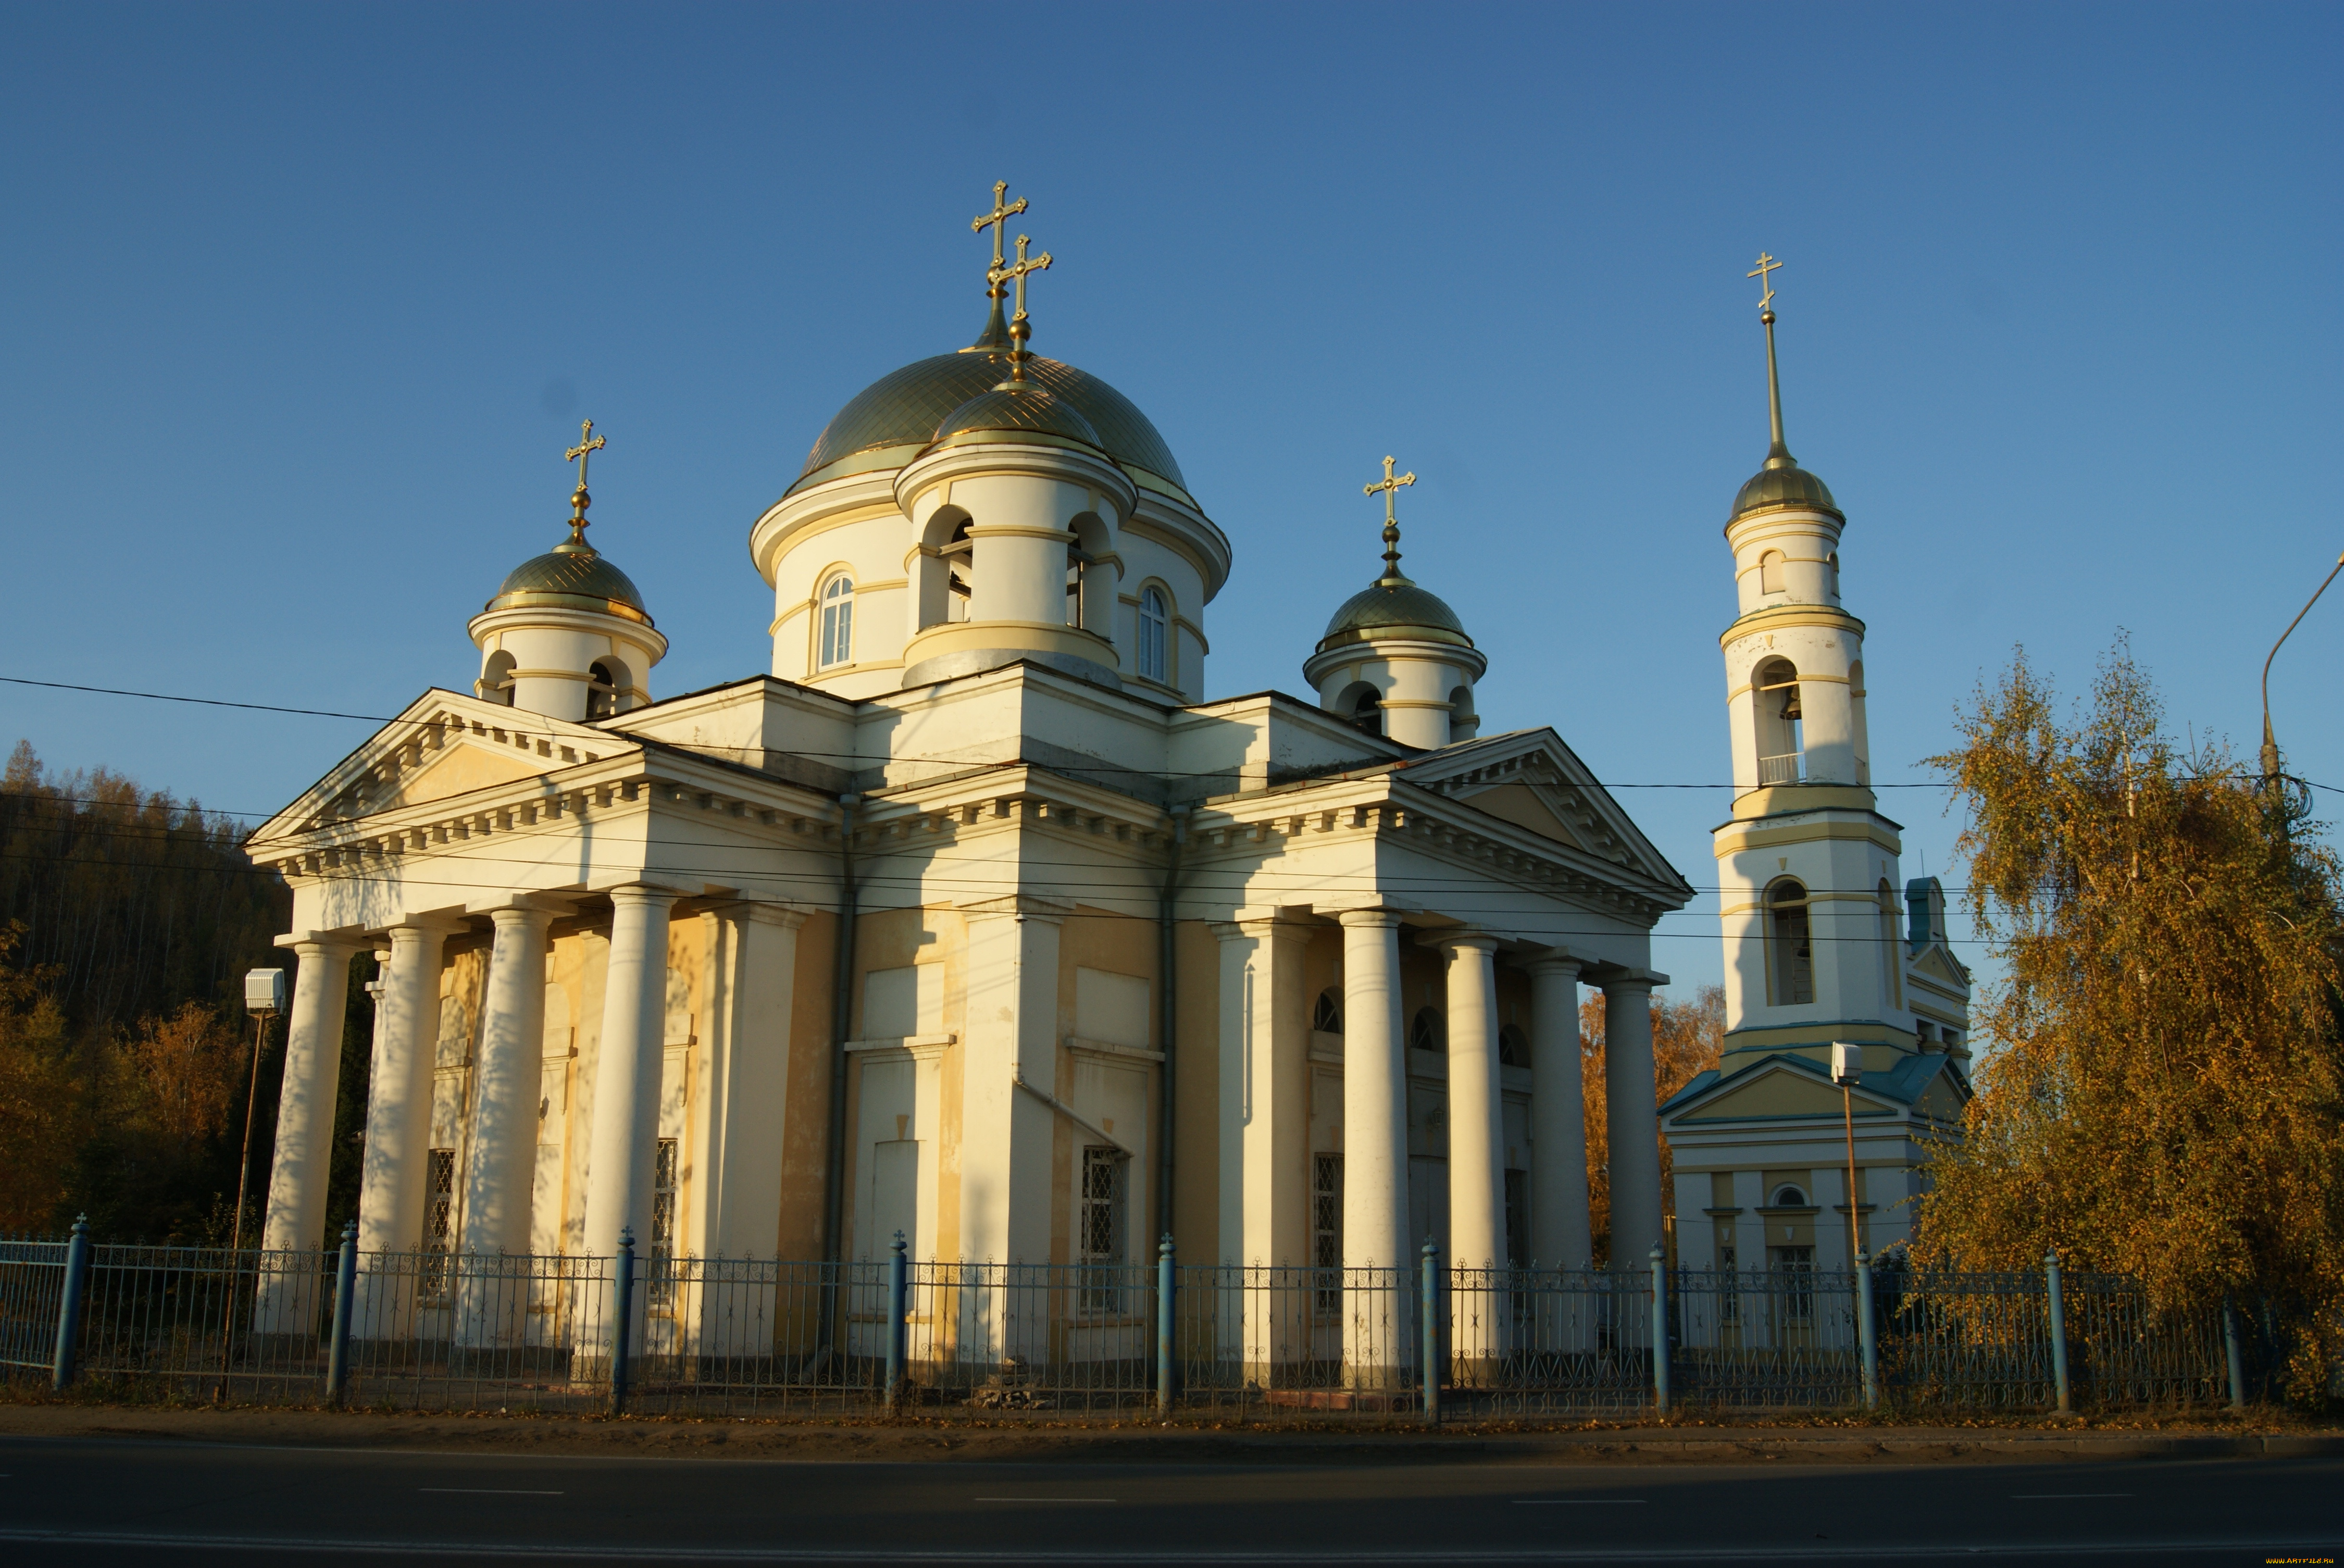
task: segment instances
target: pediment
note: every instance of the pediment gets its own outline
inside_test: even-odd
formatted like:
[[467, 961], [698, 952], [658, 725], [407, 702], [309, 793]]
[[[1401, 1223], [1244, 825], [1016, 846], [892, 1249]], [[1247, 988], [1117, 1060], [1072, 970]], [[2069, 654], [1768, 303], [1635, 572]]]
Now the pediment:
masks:
[[1912, 973], [1927, 976], [1954, 990], [1965, 993], [1969, 985], [1969, 975], [1941, 945], [1934, 944], [1923, 951], [1911, 964]]
[[1585, 764], [1551, 728], [1511, 733], [1461, 744], [1411, 760], [1395, 774], [1398, 778], [1581, 851], [1637, 872], [1691, 896], [1692, 887], [1650, 842]]
[[[1839, 1117], [1844, 1113], [1841, 1090], [1814, 1073], [1779, 1061], [1762, 1065], [1717, 1084], [1708, 1094], [1698, 1097], [1667, 1118], [1673, 1124], [1789, 1118]], [[1851, 1098], [1856, 1118], [1893, 1117], [1902, 1114], [1903, 1108], [1858, 1089]]]
[[636, 742], [604, 731], [437, 689], [428, 692], [349, 754], [327, 774], [255, 833], [256, 844], [405, 807], [495, 787], [638, 748]]
[[1950, 1123], [1961, 1120], [1967, 1099], [1952, 1080], [1952, 1074], [1941, 1075], [1928, 1086], [1915, 1104], [1915, 1111], [1933, 1119]]

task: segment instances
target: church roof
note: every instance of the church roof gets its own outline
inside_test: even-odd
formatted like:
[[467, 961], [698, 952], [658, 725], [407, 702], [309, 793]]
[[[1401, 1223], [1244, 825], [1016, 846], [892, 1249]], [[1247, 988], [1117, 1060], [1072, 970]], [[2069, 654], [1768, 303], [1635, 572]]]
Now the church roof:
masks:
[[1750, 512], [1778, 505], [1796, 505], [1812, 507], [1844, 517], [1828, 488], [1819, 477], [1799, 467], [1789, 453], [1778, 445], [1760, 471], [1740, 487], [1728, 522]]
[[[847, 402], [823, 429], [792, 490], [842, 474], [902, 466], [935, 440], [947, 418], [1004, 380], [1009, 369], [1009, 339], [1000, 331], [998, 309], [979, 342], [966, 349], [918, 360], [881, 378]], [[1026, 374], [1093, 429], [1088, 440], [1125, 467], [1144, 470], [1186, 493], [1186, 481], [1160, 433], [1134, 403], [1106, 382], [1071, 365], [1036, 355], [1026, 361]]]
[[1374, 582], [1339, 605], [1318, 646], [1320, 652], [1343, 643], [1399, 637], [1475, 646], [1454, 611], [1436, 595], [1396, 573]]
[[614, 615], [652, 625], [639, 590], [621, 571], [583, 542], [568, 542], [526, 561], [510, 572], [485, 608], [488, 612], [527, 606], [583, 610]]

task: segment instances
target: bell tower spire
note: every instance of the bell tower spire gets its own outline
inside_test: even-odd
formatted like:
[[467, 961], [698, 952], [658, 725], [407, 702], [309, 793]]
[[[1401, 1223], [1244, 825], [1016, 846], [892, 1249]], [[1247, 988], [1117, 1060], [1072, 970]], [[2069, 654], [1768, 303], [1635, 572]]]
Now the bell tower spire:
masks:
[[1776, 318], [1771, 303], [1775, 295], [1771, 286], [1771, 273], [1783, 264], [1763, 250], [1753, 269], [1745, 275], [1762, 280], [1761, 318], [1765, 332], [1771, 434], [1771, 442], [1764, 467], [1771, 470], [1796, 467], [1785, 445], [1774, 329]]

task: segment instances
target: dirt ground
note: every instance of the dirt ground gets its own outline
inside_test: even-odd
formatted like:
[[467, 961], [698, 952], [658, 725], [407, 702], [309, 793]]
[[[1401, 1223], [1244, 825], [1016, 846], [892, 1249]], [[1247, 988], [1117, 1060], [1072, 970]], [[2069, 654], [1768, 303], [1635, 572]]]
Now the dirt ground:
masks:
[[1683, 1421], [1668, 1424], [1544, 1423], [1536, 1428], [1453, 1425], [1440, 1429], [1237, 1428], [1192, 1423], [1053, 1424], [1046, 1420], [856, 1422], [747, 1418], [611, 1418], [109, 1403], [19, 1394], [0, 1403], [0, 1437], [160, 1441], [290, 1447], [813, 1462], [1056, 1461], [1301, 1464], [1460, 1461], [1547, 1463], [1719, 1463], [1982, 1462], [2344, 1453], [2344, 1426], [2268, 1415], [2231, 1421], [2043, 1419], [1944, 1427], [1819, 1420], [1763, 1426]]

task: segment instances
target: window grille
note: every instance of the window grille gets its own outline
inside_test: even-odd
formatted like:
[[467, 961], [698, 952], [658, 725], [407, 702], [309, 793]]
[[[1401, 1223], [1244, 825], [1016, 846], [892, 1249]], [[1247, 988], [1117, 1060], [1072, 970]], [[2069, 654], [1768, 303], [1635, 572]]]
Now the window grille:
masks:
[[1438, 1054], [1442, 1050], [1441, 1019], [1437, 1009], [1428, 1007], [1419, 1010], [1412, 1020], [1409, 1035], [1409, 1046], [1413, 1049]]
[[1338, 992], [1330, 988], [1321, 993], [1316, 1001], [1311, 1026], [1314, 1031], [1340, 1035], [1343, 1029], [1339, 998]]
[[423, 1235], [425, 1259], [421, 1292], [425, 1300], [443, 1300], [446, 1291], [446, 1259], [452, 1240], [456, 1150], [452, 1148], [432, 1148], [428, 1151], [427, 1206]]
[[1082, 1282], [1082, 1305], [1086, 1311], [1110, 1313], [1123, 1310], [1122, 1271], [1127, 1259], [1125, 1230], [1128, 1160], [1120, 1149], [1106, 1146], [1088, 1146], [1083, 1151], [1078, 1241], [1085, 1272]]
[[677, 1202], [678, 1140], [663, 1138], [657, 1140], [654, 1163], [650, 1249], [651, 1269], [647, 1300], [653, 1306], [671, 1306], [673, 1295], [672, 1270], [666, 1265], [674, 1255]]
[[1322, 1316], [1339, 1315], [1342, 1303], [1342, 1155], [1324, 1152], [1313, 1156], [1313, 1229], [1314, 1310]]
[[1501, 1028], [1499, 1035], [1499, 1053], [1501, 1065], [1523, 1067], [1531, 1067], [1530, 1043], [1526, 1033], [1517, 1025], [1509, 1024]]
[[1508, 1168], [1503, 1173], [1505, 1265], [1510, 1268], [1522, 1267], [1528, 1260], [1529, 1171], [1517, 1168]]
[[1778, 883], [1770, 892], [1775, 969], [1774, 1006], [1809, 1005], [1814, 1000], [1809, 912], [1804, 887], [1793, 880]]
[[842, 574], [830, 580], [823, 591], [819, 629], [817, 665], [822, 669], [851, 663], [854, 582], [851, 576]]
[[1812, 1278], [1814, 1270], [1813, 1246], [1780, 1246], [1769, 1248], [1769, 1262], [1773, 1271], [1782, 1320], [1787, 1326], [1802, 1326], [1813, 1323], [1814, 1309]]

